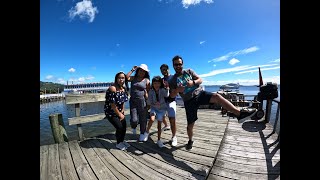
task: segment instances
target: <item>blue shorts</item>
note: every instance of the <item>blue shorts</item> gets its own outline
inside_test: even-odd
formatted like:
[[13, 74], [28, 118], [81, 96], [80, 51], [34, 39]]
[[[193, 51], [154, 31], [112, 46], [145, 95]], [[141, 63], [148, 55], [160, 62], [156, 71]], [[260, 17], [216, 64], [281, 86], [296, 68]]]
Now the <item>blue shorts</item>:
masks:
[[212, 92], [202, 91], [196, 96], [195, 96], [189, 100], [184, 102], [185, 109], [186, 113], [187, 119], [188, 124], [192, 124], [194, 122], [198, 119], [197, 114], [198, 109], [200, 105], [208, 105], [212, 96], [213, 93]]
[[173, 102], [168, 102], [166, 103], [167, 107], [167, 113], [169, 114], [167, 114], [169, 118], [175, 118], [176, 114], [176, 101], [171, 101]]
[[152, 107], [150, 109], [150, 116], [154, 116], [152, 115], [156, 116], [155, 120], [156, 119], [161, 122], [162, 121], [164, 116], [165, 116], [166, 110], [159, 110]]

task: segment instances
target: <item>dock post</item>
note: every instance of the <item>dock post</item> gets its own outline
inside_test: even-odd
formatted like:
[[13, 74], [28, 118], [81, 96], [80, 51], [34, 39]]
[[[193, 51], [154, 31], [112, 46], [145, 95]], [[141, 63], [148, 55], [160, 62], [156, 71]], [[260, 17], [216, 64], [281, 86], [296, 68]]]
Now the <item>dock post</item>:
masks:
[[266, 108], [266, 112], [265, 121], [268, 123], [270, 120], [271, 111], [272, 103], [272, 99], [268, 99], [267, 101]]
[[65, 128], [63, 120], [62, 115], [61, 113], [58, 113], [54, 114], [50, 114], [49, 116], [51, 128], [55, 143], [59, 143], [68, 142], [68, 137]]
[[[84, 137], [82, 129], [82, 125], [81, 124], [77, 124], [79, 138], [81, 142], [82, 141], [84, 140]], [[80, 103], [76, 103], [78, 104], [75, 104], [75, 115], [76, 117], [80, 117]]]

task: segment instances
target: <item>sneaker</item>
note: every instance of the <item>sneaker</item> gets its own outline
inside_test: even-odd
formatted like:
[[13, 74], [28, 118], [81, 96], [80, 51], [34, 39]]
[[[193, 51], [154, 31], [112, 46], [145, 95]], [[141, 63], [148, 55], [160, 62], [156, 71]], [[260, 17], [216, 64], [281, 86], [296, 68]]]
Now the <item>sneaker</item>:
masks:
[[149, 133], [145, 132], [144, 134], [144, 138], [143, 141], [147, 141], [148, 139]]
[[245, 122], [244, 121], [249, 119], [256, 114], [257, 110], [258, 109], [252, 108], [242, 108], [240, 111], [240, 115], [241, 116], [237, 117], [239, 123]]
[[136, 129], [132, 129], [132, 134], [136, 135]]
[[122, 142], [126, 148], [130, 147], [130, 144], [125, 141]]
[[160, 148], [164, 147], [164, 145], [160, 139], [159, 141], [158, 139], [157, 144]]
[[117, 144], [116, 143], [116, 147], [121, 150], [125, 150], [126, 148], [126, 146], [121, 142]]
[[172, 139], [172, 146], [177, 146], [177, 137], [175, 135]]
[[186, 146], [186, 150], [188, 150], [192, 149], [193, 141], [189, 140]]
[[162, 132], [168, 130], [172, 129], [171, 128], [170, 126], [166, 126], [161, 129]]
[[140, 134], [139, 139], [139, 141], [144, 141], [145, 137], [144, 134]]

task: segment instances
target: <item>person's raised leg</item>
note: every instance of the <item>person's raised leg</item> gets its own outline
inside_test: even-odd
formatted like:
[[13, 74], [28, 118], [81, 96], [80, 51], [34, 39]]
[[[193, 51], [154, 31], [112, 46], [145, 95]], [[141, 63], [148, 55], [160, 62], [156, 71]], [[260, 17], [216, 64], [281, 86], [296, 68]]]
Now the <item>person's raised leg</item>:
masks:
[[245, 108], [239, 109], [235, 106], [229, 101], [219, 94], [217, 93], [213, 93], [210, 99], [210, 103], [216, 103], [220, 105], [225, 109], [229, 111], [234, 114], [237, 118], [239, 122], [246, 120], [254, 116], [257, 111], [257, 109], [253, 108]]

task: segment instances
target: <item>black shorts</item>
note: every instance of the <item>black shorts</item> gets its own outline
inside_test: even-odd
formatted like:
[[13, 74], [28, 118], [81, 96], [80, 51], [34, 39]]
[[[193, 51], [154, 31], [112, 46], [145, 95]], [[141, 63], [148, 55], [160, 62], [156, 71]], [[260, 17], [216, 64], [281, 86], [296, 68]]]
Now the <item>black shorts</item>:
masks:
[[184, 102], [185, 109], [186, 113], [187, 119], [188, 124], [190, 124], [194, 122], [198, 119], [197, 114], [198, 109], [200, 105], [209, 105], [209, 103], [213, 93], [212, 92], [202, 91], [198, 94], [199, 95], [193, 97], [193, 98], [189, 100]]

